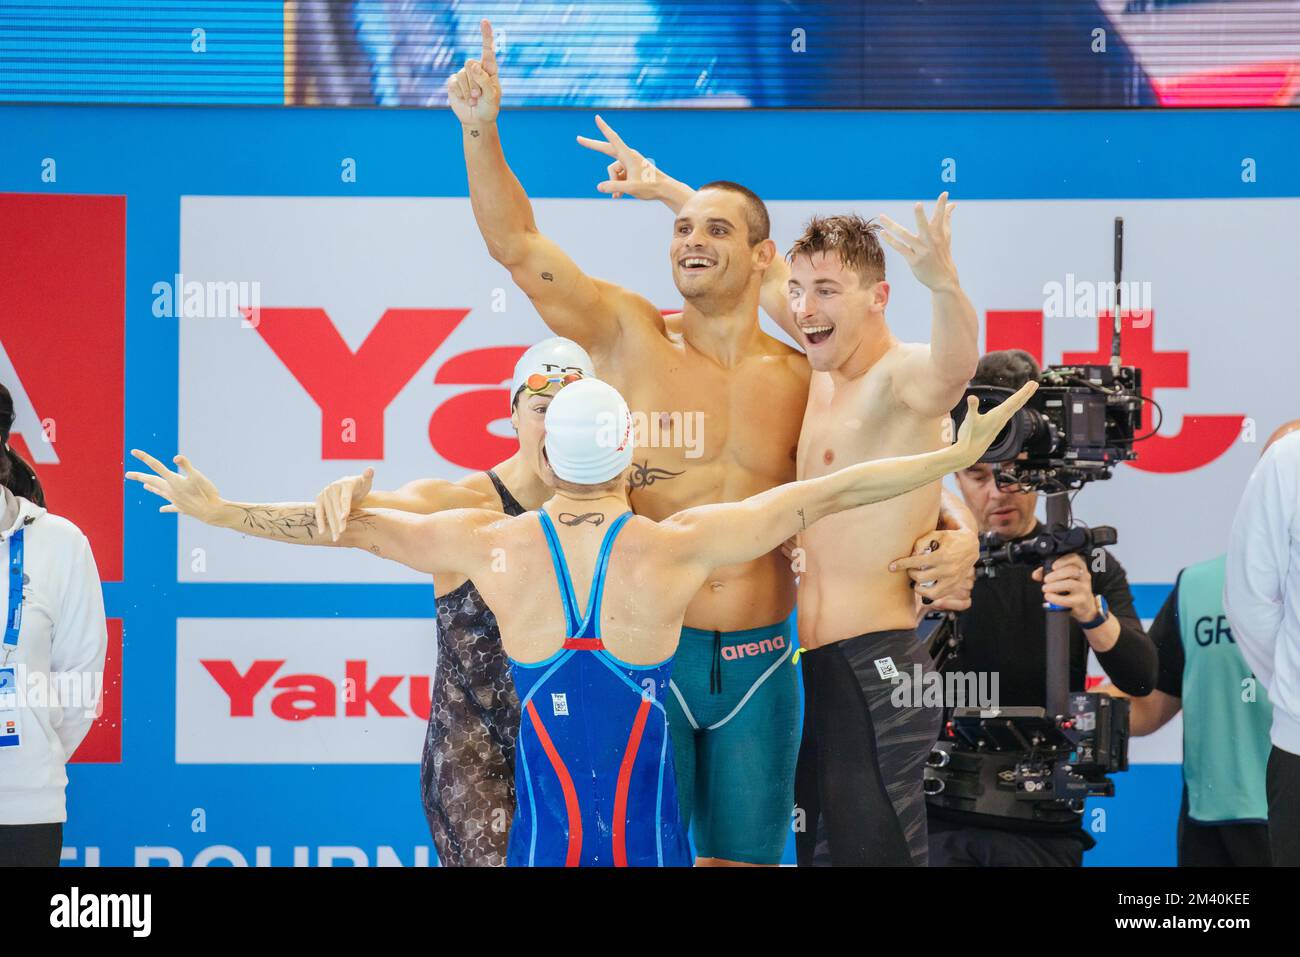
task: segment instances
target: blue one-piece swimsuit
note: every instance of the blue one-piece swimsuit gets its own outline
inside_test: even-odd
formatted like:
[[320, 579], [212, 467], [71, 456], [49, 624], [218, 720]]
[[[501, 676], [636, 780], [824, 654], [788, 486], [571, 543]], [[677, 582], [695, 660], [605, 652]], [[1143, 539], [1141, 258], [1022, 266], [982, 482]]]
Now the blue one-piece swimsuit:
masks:
[[603, 589], [613, 541], [632, 513], [624, 513], [609, 526], [601, 545], [585, 618], [580, 617], [570, 574], [552, 521], [544, 511], [538, 513], [552, 557], [567, 622], [567, 638], [558, 653], [538, 663], [510, 662], [521, 705], [521, 720], [516, 746], [516, 810], [510, 835], [507, 861], [510, 866], [689, 866], [694, 862], [679, 818], [673, 756], [663, 701], [671, 675], [672, 657], [653, 665], [632, 665], [613, 656], [602, 644], [599, 626]]

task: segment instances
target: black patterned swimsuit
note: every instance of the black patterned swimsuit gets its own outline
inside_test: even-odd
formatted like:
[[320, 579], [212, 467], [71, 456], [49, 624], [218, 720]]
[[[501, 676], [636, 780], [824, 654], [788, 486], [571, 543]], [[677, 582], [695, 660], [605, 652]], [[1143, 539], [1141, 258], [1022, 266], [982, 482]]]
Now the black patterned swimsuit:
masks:
[[[515, 810], [514, 751], [521, 709], [494, 613], [489, 609], [471, 580], [436, 600], [438, 652], [429, 720], [421, 764], [422, 801], [435, 847], [442, 866], [505, 866], [509, 827]], [[525, 511], [491, 469], [486, 473], [499, 494], [505, 515], [516, 516]]]

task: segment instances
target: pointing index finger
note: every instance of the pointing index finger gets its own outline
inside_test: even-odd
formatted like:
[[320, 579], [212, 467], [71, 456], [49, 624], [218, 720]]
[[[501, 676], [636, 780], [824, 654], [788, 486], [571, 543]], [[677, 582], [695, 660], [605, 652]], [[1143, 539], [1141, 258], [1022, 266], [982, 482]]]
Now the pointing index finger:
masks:
[[497, 66], [495, 55], [493, 30], [489, 20], [483, 19], [480, 24], [482, 41], [481, 60], [482, 69], [490, 76], [495, 76], [497, 72]]

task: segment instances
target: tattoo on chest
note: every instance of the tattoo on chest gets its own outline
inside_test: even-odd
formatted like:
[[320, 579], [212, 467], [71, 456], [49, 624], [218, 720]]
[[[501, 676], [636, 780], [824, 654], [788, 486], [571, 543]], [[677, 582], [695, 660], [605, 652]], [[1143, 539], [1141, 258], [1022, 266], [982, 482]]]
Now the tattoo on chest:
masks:
[[560, 522], [568, 526], [575, 526], [580, 524], [589, 522], [597, 527], [604, 523], [605, 518], [604, 514], [600, 512], [594, 512], [578, 514], [563, 512], [558, 517]]
[[636, 489], [648, 487], [657, 481], [671, 479], [684, 474], [684, 470], [675, 472], [667, 469], [649, 467], [648, 460], [642, 463], [633, 463], [629, 476], [628, 482], [631, 489]]

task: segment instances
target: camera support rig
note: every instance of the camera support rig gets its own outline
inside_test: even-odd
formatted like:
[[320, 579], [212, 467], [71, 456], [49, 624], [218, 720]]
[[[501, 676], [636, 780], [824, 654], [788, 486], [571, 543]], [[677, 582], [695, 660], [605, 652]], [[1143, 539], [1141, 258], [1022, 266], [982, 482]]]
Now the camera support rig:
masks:
[[[931, 800], [950, 808], [1043, 822], [1068, 821], [1082, 813], [1084, 797], [1113, 795], [1113, 784], [1105, 775], [1127, 769], [1128, 701], [1103, 694], [1069, 691], [1069, 611], [1048, 604], [1046, 614], [1046, 670], [1045, 707], [955, 708], [928, 762], [924, 785]], [[1042, 371], [1039, 390], [1006, 426], [980, 461], [994, 462], [998, 484], [1014, 484], [1046, 493], [1046, 532], [1003, 545], [986, 536], [979, 571], [992, 577], [997, 565], [1034, 564], [1050, 571], [1054, 558], [1116, 543], [1115, 529], [1072, 527], [1068, 494], [1089, 482], [1111, 478], [1115, 464], [1137, 457], [1133, 447], [1141, 417], [1140, 369], [1121, 365], [1123, 219], [1116, 217], [1114, 233], [1114, 284], [1112, 354], [1109, 365], [1051, 366]], [[959, 653], [960, 641], [951, 618], [936, 631], [930, 649], [946, 658]], [[983, 412], [1004, 399], [1013, 390], [990, 386], [969, 388]], [[965, 413], [965, 397], [952, 416], [958, 427]]]

